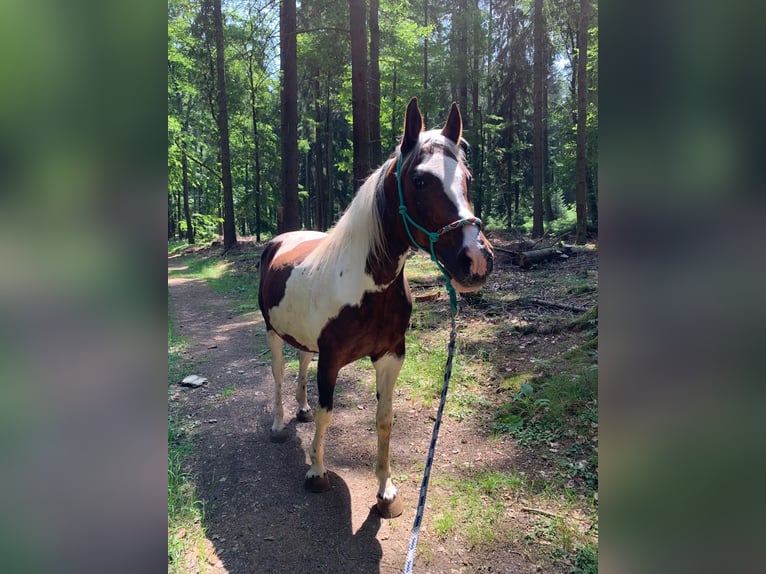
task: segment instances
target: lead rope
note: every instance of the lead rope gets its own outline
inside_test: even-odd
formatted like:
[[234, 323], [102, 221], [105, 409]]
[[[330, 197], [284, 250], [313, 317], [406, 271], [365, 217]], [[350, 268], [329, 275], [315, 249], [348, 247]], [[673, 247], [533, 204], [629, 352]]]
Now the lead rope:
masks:
[[[469, 224], [481, 226], [481, 220], [475, 217], [462, 219], [445, 226], [436, 232], [431, 232], [418, 224], [409, 216], [403, 197], [401, 178], [402, 154], [400, 153], [397, 162], [396, 174], [400, 204], [399, 211], [404, 221], [404, 227], [412, 243], [424, 252], [429, 253], [446, 280], [445, 285], [450, 299], [451, 321], [451, 331], [448, 346], [448, 355], [444, 375], [444, 379], [439, 406], [429, 448], [423, 479], [421, 485], [417, 510], [410, 537], [404, 570], [404, 574], [411, 574], [413, 569], [415, 556], [427, 495], [428, 485], [445, 404], [451, 375], [456, 338], [457, 295], [450, 278], [446, 271], [436, 257], [434, 245], [442, 234]], [[414, 239], [408, 225], [414, 226], [428, 236], [430, 251], [424, 248]]]
[[445, 368], [444, 379], [440, 402], [430, 444], [423, 478], [421, 486], [417, 510], [410, 537], [404, 570], [404, 574], [412, 574], [416, 549], [426, 501], [429, 479], [442, 418], [451, 374], [456, 337], [456, 307], [451, 314], [451, 331], [448, 346], [448, 356]]

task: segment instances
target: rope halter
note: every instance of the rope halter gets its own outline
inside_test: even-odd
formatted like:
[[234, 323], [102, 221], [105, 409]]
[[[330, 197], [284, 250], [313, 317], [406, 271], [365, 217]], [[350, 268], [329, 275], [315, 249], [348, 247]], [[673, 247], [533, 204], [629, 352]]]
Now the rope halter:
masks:
[[[400, 153], [397, 160], [396, 174], [399, 199], [399, 212], [402, 216], [406, 232], [412, 244], [422, 251], [429, 254], [431, 259], [437, 266], [446, 280], [446, 288], [449, 294], [451, 310], [454, 316], [457, 310], [457, 299], [455, 290], [451, 283], [451, 279], [446, 270], [436, 256], [434, 246], [441, 236], [449, 232], [463, 227], [467, 225], [475, 225], [482, 229], [482, 221], [476, 217], [462, 218], [446, 225], [434, 232], [428, 230], [413, 220], [404, 201], [401, 178], [402, 160], [404, 154]], [[425, 248], [416, 241], [411, 232], [410, 225], [425, 233], [429, 240], [429, 249]]]

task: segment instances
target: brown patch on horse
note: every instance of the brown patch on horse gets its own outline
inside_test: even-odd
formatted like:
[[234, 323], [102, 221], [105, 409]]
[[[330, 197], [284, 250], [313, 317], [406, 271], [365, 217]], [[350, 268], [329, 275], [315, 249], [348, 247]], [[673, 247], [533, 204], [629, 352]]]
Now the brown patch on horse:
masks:
[[[404, 274], [400, 274], [392, 284], [384, 291], [365, 294], [359, 306], [344, 306], [338, 316], [329, 321], [320, 334], [319, 341], [320, 363], [331, 360], [332, 364], [321, 364], [320, 368], [335, 372], [344, 366], [364, 357], [370, 357], [374, 362], [389, 352], [401, 358], [405, 352], [405, 332], [408, 325], [412, 309], [411, 292]], [[334, 388], [322, 388], [324, 377], [318, 377], [320, 405], [328, 410], [332, 409]], [[322, 348], [333, 349], [332, 355], [322, 356]]]

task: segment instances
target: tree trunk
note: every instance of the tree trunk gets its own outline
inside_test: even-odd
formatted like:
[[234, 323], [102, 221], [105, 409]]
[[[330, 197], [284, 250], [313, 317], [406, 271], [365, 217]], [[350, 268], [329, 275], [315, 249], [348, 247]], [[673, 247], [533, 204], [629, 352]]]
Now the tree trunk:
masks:
[[543, 25], [542, 0], [535, 0], [534, 7], [534, 19], [533, 40], [534, 44], [533, 63], [533, 91], [534, 97], [533, 116], [533, 215], [532, 238], [540, 237], [544, 234], [543, 223], [543, 184], [544, 172], [543, 143], [543, 78], [544, 74], [543, 53]]
[[[428, 93], [428, 35], [424, 36], [423, 53], [423, 93], [424, 95]], [[424, 10], [424, 27], [428, 27], [428, 0], [423, 0]], [[427, 129], [428, 127], [428, 111], [426, 110], [423, 114], [423, 122]], [[396, 72], [395, 70], [394, 79], [394, 87], [396, 83]]]
[[391, 107], [391, 132], [394, 138], [393, 146], [396, 146], [396, 138], [400, 133], [401, 125], [397, 120], [397, 116], [396, 111], [398, 108], [398, 72], [396, 64], [394, 62], [392, 76], [392, 94], [393, 104]]
[[321, 117], [320, 96], [320, 86], [318, 78], [315, 82], [315, 95], [314, 99], [315, 105], [315, 150], [314, 159], [315, 173], [314, 177], [315, 183], [315, 194], [316, 198], [315, 209], [315, 217], [317, 230], [326, 231], [327, 227], [324, 210], [325, 204], [325, 198], [323, 180], [323, 167], [324, 157], [322, 149]]
[[[471, 44], [472, 58], [471, 75], [472, 113], [468, 128], [477, 132], [482, 129], [479, 120], [479, 79], [481, 75], [480, 66], [479, 49], [480, 39], [482, 35], [480, 13], [478, 0], [473, 0], [470, 11], [472, 28], [471, 33], [472, 40]], [[478, 133], [473, 136], [474, 140], [474, 144], [479, 140]]]
[[542, 107], [543, 113], [543, 163], [544, 167], [543, 188], [544, 210], [544, 221], [549, 222], [554, 221], [555, 215], [553, 212], [551, 192], [552, 188], [552, 171], [549, 165], [550, 160], [549, 145], [548, 119], [549, 115], [548, 108], [548, 78], [547, 69], [549, 61], [549, 53], [546, 48], [545, 60], [546, 64], [546, 72], [543, 85], [543, 103]]
[[484, 176], [485, 137], [484, 125], [481, 108], [477, 108], [476, 115], [479, 133], [479, 154], [476, 184], [474, 188], [474, 212], [476, 217], [482, 219]]
[[253, 63], [251, 58], [248, 62], [248, 72], [250, 87], [252, 127], [253, 131], [254, 157], [254, 186], [253, 191], [255, 207], [255, 232], [257, 241], [261, 242], [261, 203], [260, 199], [261, 191], [261, 174], [259, 134], [258, 129], [256, 100], [254, 75], [252, 67]]
[[367, 39], [365, 5], [365, 0], [350, 0], [350, 17], [352, 76], [352, 107], [353, 127], [352, 131], [353, 147], [353, 178], [354, 192], [358, 189], [370, 173], [370, 155], [369, 116], [367, 70]]
[[587, 50], [589, 17], [588, 13], [589, 9], [588, 0], [580, 0], [580, 16], [577, 65], [578, 71], [578, 103], [576, 149], [576, 184], [575, 193], [576, 215], [576, 234], [575, 243], [582, 244], [587, 243], [586, 182], [586, 151], [587, 141], [586, 137], [587, 111]]
[[180, 231], [180, 224], [182, 216], [182, 206], [181, 208], [182, 203], [181, 199], [182, 197], [182, 193], [180, 190], [176, 192], [176, 216], [174, 219], [175, 227], [178, 231], [178, 238], [181, 239], [182, 237]]
[[187, 230], [186, 237], [189, 244], [195, 244], [195, 233], [192, 221], [189, 205], [189, 192], [188, 169], [188, 158], [186, 150], [186, 144], [185, 141], [182, 145], [182, 181], [183, 207]]
[[325, 221], [328, 227], [334, 222], [334, 214], [333, 210], [334, 202], [334, 156], [332, 114], [331, 109], [330, 76], [328, 71], [327, 85], [325, 97], [326, 115], [326, 138], [327, 136], [326, 149], [327, 191], [327, 197], [325, 213]]
[[463, 113], [464, 120], [464, 128], [470, 127], [465, 124], [466, 120], [470, 121], [470, 116], [468, 113], [468, 104], [467, 100], [468, 88], [467, 74], [468, 68], [467, 29], [468, 25], [467, 0], [457, 0], [457, 12], [453, 18], [456, 29], [455, 56], [456, 71], [457, 97], [458, 104]]
[[[261, 170], [260, 145], [258, 134], [257, 120], [255, 107], [253, 105], [253, 129], [255, 146], [254, 147], [254, 160], [255, 164], [254, 171], [255, 226], [256, 239], [259, 243], [261, 239]], [[254, 104], [254, 96], [253, 101]]]
[[221, 0], [213, 0], [214, 27], [216, 50], [217, 92], [219, 138], [223, 191], [223, 243], [225, 248], [229, 249], [237, 244], [233, 200], [233, 188], [231, 170], [231, 162], [229, 142], [228, 113], [226, 87], [224, 51], [223, 20], [221, 9]]
[[380, 70], [379, 62], [380, 44], [379, 11], [379, 0], [370, 0], [370, 19], [369, 23], [370, 29], [370, 51], [369, 89], [370, 99], [369, 104], [370, 126], [371, 165], [376, 167], [382, 164], [382, 148], [380, 119], [381, 97]]
[[298, 230], [300, 226], [300, 217], [298, 193], [298, 169], [297, 116], [297, 52], [296, 29], [296, 0], [282, 0], [280, 14], [280, 60], [282, 80], [281, 85], [281, 155], [282, 215], [279, 219], [278, 232]]
[[175, 222], [173, 214], [174, 209], [173, 204], [173, 192], [169, 190], [168, 197], [168, 240], [173, 240], [175, 233]]

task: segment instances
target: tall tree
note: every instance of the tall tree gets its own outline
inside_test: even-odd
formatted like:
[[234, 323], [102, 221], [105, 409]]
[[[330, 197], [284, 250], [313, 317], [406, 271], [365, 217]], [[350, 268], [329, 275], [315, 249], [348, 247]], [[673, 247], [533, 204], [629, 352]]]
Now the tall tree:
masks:
[[181, 142], [182, 164], [182, 180], [183, 206], [184, 214], [187, 228], [186, 233], [187, 240], [189, 244], [195, 244], [195, 237], [194, 228], [191, 215], [189, 203], [189, 188], [187, 144], [185, 139]]
[[542, 4], [544, 0], [535, 0], [534, 6], [533, 39], [534, 44], [533, 61], [533, 91], [534, 95], [533, 126], [533, 216], [532, 237], [541, 237], [543, 233], [543, 193], [544, 173], [543, 140], [543, 100], [544, 78], [544, 63], [543, 44], [544, 28]]
[[586, 190], [586, 162], [587, 140], [586, 136], [587, 118], [587, 51], [589, 20], [589, 0], [580, 0], [580, 14], [577, 64], [578, 72], [577, 82], [578, 84], [577, 93], [578, 108], [577, 117], [576, 162], [575, 170], [576, 174], [575, 203], [576, 209], [576, 232], [575, 243], [582, 244], [587, 243]]
[[352, 108], [353, 168], [354, 190], [358, 189], [369, 174], [370, 168], [369, 137], [369, 116], [367, 70], [367, 38], [365, 4], [365, 0], [349, 0], [350, 14], [351, 48], [352, 72]]
[[457, 0], [456, 11], [453, 15], [453, 24], [455, 28], [454, 55], [456, 79], [455, 77], [456, 86], [453, 97], [458, 103], [465, 119], [471, 118], [468, 112], [467, 98], [468, 90], [468, 25], [467, 0]]
[[296, 0], [282, 0], [280, 14], [280, 60], [282, 81], [281, 86], [281, 154], [282, 218], [277, 228], [281, 232], [300, 229], [300, 208], [298, 196], [298, 162], [297, 107], [298, 92], [297, 87], [297, 46], [296, 23]]
[[221, 179], [223, 187], [223, 240], [224, 248], [229, 249], [237, 244], [233, 200], [233, 189], [231, 169], [231, 159], [229, 143], [229, 127], [225, 69], [223, 23], [221, 7], [221, 0], [213, 0], [214, 31], [216, 50], [217, 100], [218, 108], [218, 123], [221, 169]]
[[379, 63], [380, 53], [379, 1], [380, 0], [370, 0], [369, 17], [370, 36], [369, 81], [369, 90], [370, 98], [369, 103], [371, 164], [376, 167], [382, 163], [382, 149], [380, 115], [381, 100], [380, 67]]
[[[428, 93], [428, 35], [424, 35], [423, 42], [423, 94]], [[424, 22], [424, 28], [428, 27], [429, 23], [428, 18], [428, 0], [423, 0]], [[424, 125], [428, 126], [428, 110], [426, 110], [423, 115], [423, 121]]]

